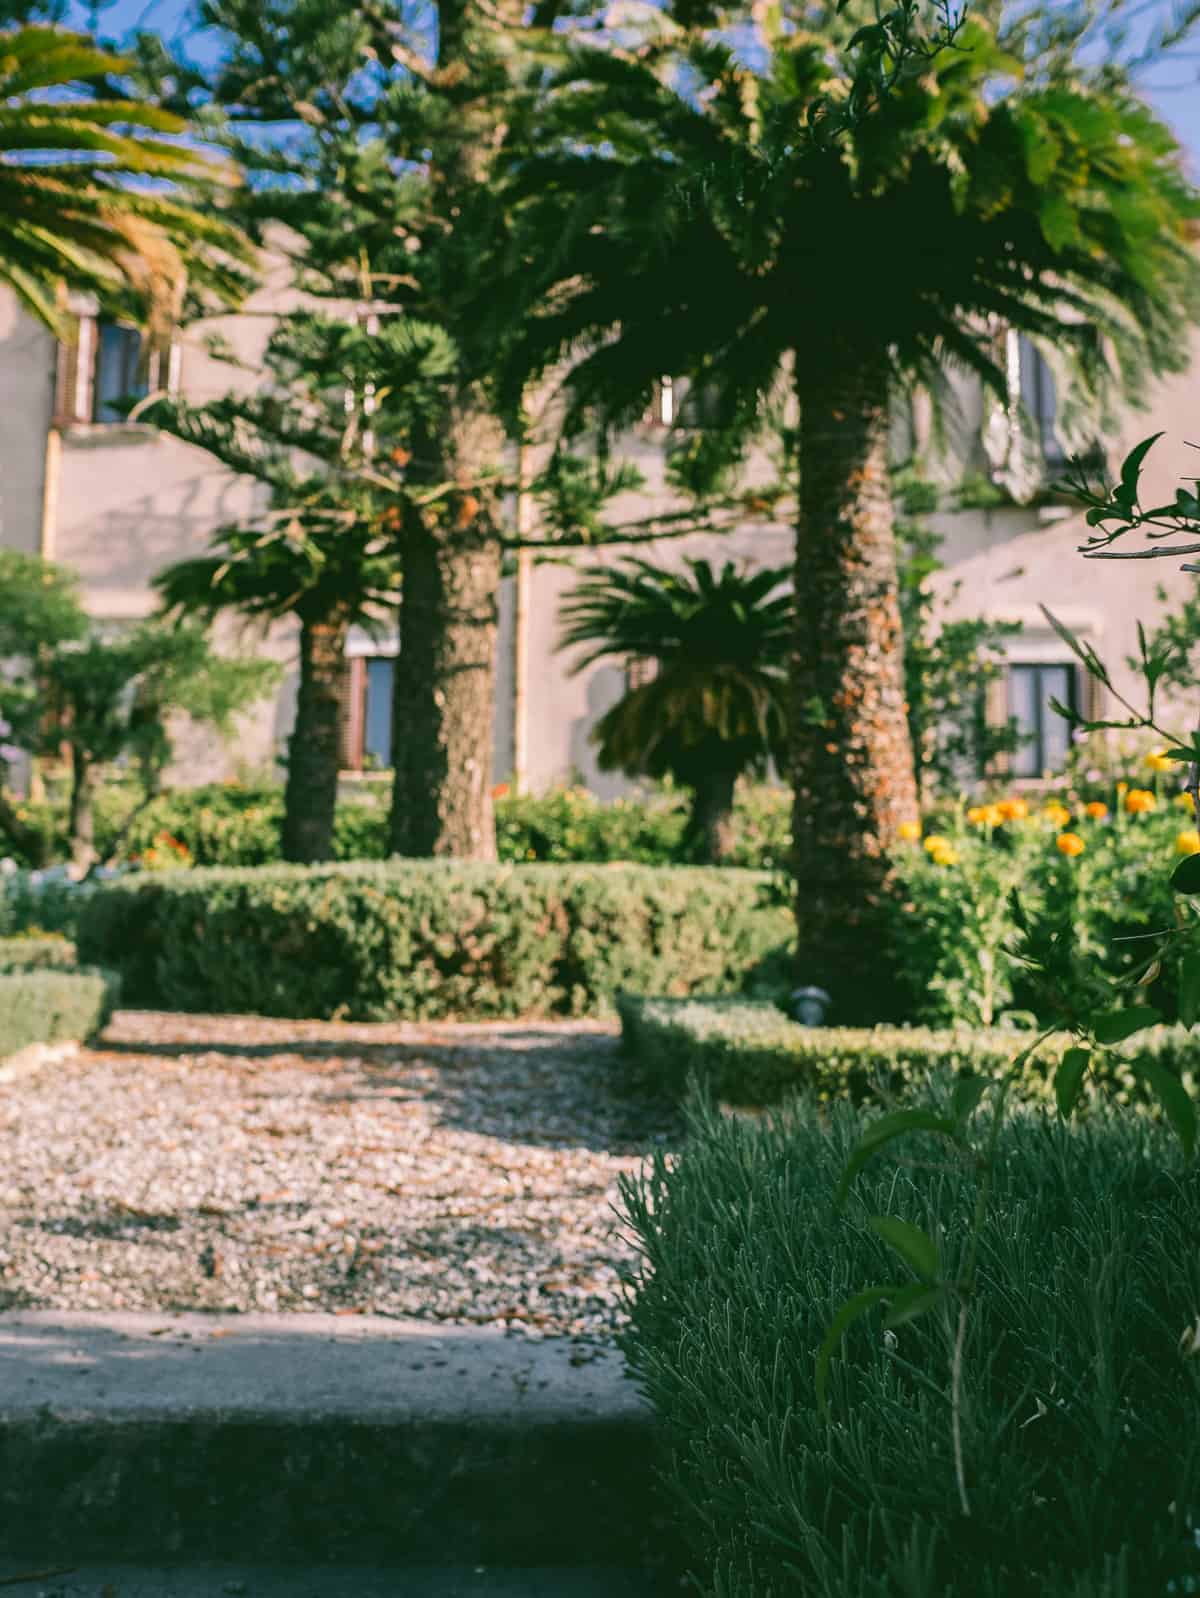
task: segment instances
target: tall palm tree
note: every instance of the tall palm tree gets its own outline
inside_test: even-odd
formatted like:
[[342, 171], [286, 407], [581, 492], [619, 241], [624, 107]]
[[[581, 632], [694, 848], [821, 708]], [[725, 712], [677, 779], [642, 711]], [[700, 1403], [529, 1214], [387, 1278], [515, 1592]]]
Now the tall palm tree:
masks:
[[[209, 554], [175, 563], [154, 580], [167, 609], [210, 615], [225, 611], [267, 621], [292, 616], [299, 624], [299, 684], [295, 723], [289, 741], [282, 845], [284, 858], [299, 863], [331, 858], [339, 763], [339, 717], [349, 629], [357, 624], [373, 627], [395, 605], [400, 575], [392, 523], [396, 512], [389, 499], [365, 482], [364, 415], [346, 396], [363, 396], [380, 359], [388, 359], [410, 330], [395, 323], [379, 334], [332, 318], [298, 314], [275, 329], [266, 353], [270, 392], [223, 398], [201, 407], [160, 399], [142, 413], [146, 419], [188, 443], [202, 447], [234, 472], [255, 479], [269, 494], [270, 505], [244, 523], [217, 530]], [[385, 454], [407, 393], [404, 384], [392, 395], [379, 394], [369, 418], [371, 444]]]
[[[518, 192], [537, 197], [542, 213], [520, 212], [531, 238], [527, 267], [544, 309], [525, 329], [513, 365], [517, 382], [569, 356], [575, 411], [619, 420], [639, 411], [657, 374], [693, 375], [705, 383], [731, 454], [784, 405], [789, 452], [784, 483], [795, 514], [796, 596], [791, 653], [791, 753], [799, 956], [805, 978], [829, 987], [846, 1019], [883, 988], [860, 979], [887, 959], [885, 905], [899, 830], [918, 807], [905, 706], [893, 512], [887, 477], [889, 400], [896, 389], [961, 366], [1004, 395], [1003, 328], [1024, 331], [1069, 381], [1060, 415], [1068, 431], [1119, 385], [1136, 401], [1149, 374], [1178, 369], [1187, 357], [1180, 324], [1197, 314], [1200, 277], [1187, 230], [1200, 209], [1171, 135], [1116, 72], [1039, 56], [1034, 35], [1017, 29], [1000, 39], [985, 14], [967, 23], [957, 43], [900, 80], [861, 116], [821, 132], [854, 78], [857, 43], [841, 29], [856, 6], [807, 7], [804, 28], [761, 35], [762, 63], [750, 69], [725, 44], [687, 36], [637, 56], [582, 52], [543, 117], [539, 157], [514, 157]], [[544, 255], [551, 217], [558, 223], [557, 248]]]
[[745, 573], [729, 561], [717, 572], [706, 559], [686, 559], [682, 570], [673, 571], [632, 558], [617, 567], [592, 571], [579, 582], [562, 607], [561, 647], [583, 649], [572, 670], [577, 672], [602, 659], [652, 662], [655, 670], [648, 680], [632, 686], [600, 720], [592, 733], [602, 769], [676, 780], [694, 793], [687, 835], [702, 858], [715, 865], [728, 857], [732, 847], [731, 824], [735, 785], [743, 773], [763, 774], [769, 760], [782, 757], [786, 739], [787, 655], [791, 612], [790, 573], [780, 568]]
[[87, 38], [43, 25], [0, 33], [0, 277], [38, 319], [56, 330], [61, 323], [60, 285], [97, 293], [104, 300], [131, 295], [136, 304], [167, 312], [176, 308], [187, 276], [197, 286], [210, 285], [224, 298], [234, 298], [242, 282], [236, 264], [245, 251], [244, 241], [206, 204], [202, 210], [195, 203], [217, 184], [233, 182], [233, 169], [176, 140], [188, 124], [158, 107], [95, 89], [129, 69], [130, 63], [94, 46]]

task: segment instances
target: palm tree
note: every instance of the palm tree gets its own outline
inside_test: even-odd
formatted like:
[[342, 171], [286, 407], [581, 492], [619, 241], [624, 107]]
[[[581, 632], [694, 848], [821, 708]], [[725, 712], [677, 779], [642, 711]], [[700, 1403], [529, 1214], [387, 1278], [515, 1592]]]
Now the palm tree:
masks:
[[675, 780], [694, 792], [687, 836], [702, 858], [715, 865], [728, 857], [732, 847], [731, 824], [735, 785], [743, 773], [763, 774], [769, 760], [782, 756], [786, 740], [787, 645], [790, 634], [791, 601], [788, 571], [764, 568], [748, 575], [729, 561], [718, 572], [704, 559], [687, 559], [681, 571], [666, 570], [638, 558], [611, 569], [592, 571], [579, 582], [562, 608], [561, 648], [582, 648], [574, 673], [602, 659], [654, 662], [654, 674], [629, 690], [600, 720], [592, 733], [602, 769]]
[[[1172, 136], [1113, 69], [1060, 68], [1019, 25], [1001, 40], [984, 15], [967, 23], [956, 45], [900, 79], [862, 115], [821, 130], [854, 79], [857, 45], [842, 29], [854, 8], [807, 8], [804, 30], [761, 35], [762, 65], [752, 69], [710, 37], [622, 58], [583, 51], [542, 120], [539, 157], [514, 155], [516, 189], [542, 207], [518, 212], [529, 232], [528, 272], [544, 307], [517, 342], [515, 384], [569, 356], [576, 414], [620, 421], [644, 407], [651, 382], [663, 371], [703, 381], [731, 456], [783, 406], [789, 450], [783, 484], [795, 513], [796, 595], [791, 650], [790, 774], [794, 789], [794, 851], [801, 972], [832, 991], [846, 1019], [883, 988], [861, 976], [887, 962], [885, 902], [900, 828], [918, 808], [905, 703], [893, 511], [887, 476], [889, 403], [896, 390], [961, 367], [1007, 398], [1003, 329], [1025, 332], [1066, 380], [1060, 417], [1068, 430], [1118, 386], [1136, 401], [1149, 374], [1178, 369], [1187, 357], [1181, 322], [1197, 315], [1200, 275], [1187, 233], [1200, 208]], [[544, 257], [552, 217], [559, 226], [556, 252]]]
[[166, 311], [176, 309], [185, 279], [214, 288], [225, 299], [234, 298], [243, 282], [235, 264], [245, 251], [245, 242], [208, 207], [194, 204], [217, 184], [234, 180], [228, 164], [205, 158], [178, 138], [188, 124], [156, 106], [115, 95], [98, 96], [88, 86], [120, 75], [132, 64], [97, 48], [83, 36], [40, 25], [0, 34], [0, 276], [32, 314], [54, 330], [60, 328], [60, 285], [96, 293], [104, 301], [131, 296], [139, 306]]
[[[400, 571], [395, 552], [394, 506], [361, 477], [366, 461], [362, 408], [347, 405], [347, 395], [364, 395], [378, 359], [389, 359], [389, 345], [408, 331], [397, 325], [379, 334], [337, 319], [299, 314], [277, 327], [265, 353], [271, 391], [247, 396], [227, 396], [201, 408], [159, 399], [142, 413], [145, 419], [209, 453], [236, 473], [255, 479], [269, 491], [270, 506], [246, 523], [217, 530], [210, 554], [176, 563], [155, 579], [166, 608], [212, 616], [221, 610], [268, 621], [291, 616], [299, 623], [300, 678], [295, 723], [289, 742], [282, 846], [285, 860], [311, 862], [331, 858], [339, 765], [339, 719], [348, 634], [352, 625], [375, 626], [395, 603]], [[405, 407], [404, 386], [392, 396], [381, 394], [369, 420], [374, 446], [386, 454], [397, 407]]]

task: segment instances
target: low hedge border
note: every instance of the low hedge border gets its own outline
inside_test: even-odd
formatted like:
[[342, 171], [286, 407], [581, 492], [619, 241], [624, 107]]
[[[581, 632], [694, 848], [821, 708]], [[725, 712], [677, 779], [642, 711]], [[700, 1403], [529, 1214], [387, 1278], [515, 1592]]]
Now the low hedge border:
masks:
[[81, 960], [118, 970], [128, 1003], [306, 1018], [490, 1018], [609, 1014], [619, 990], [678, 994], [736, 992], [762, 957], [786, 939], [791, 917], [776, 881], [768, 874], [728, 869], [488, 865], [397, 861], [324, 866], [198, 870], [131, 876], [96, 889], [82, 908], [78, 939]]
[[77, 952], [74, 944], [68, 939], [55, 935], [0, 938], [0, 973], [36, 969], [73, 970], [77, 968]]
[[111, 974], [97, 970], [65, 971], [31, 969], [0, 973], [0, 1061], [31, 1045], [85, 1040], [103, 1028], [111, 1014], [118, 995], [118, 984]]
[[[1010, 1030], [937, 1030], [916, 1027], [818, 1028], [796, 1024], [770, 1002], [740, 998], [674, 1000], [622, 994], [617, 1002], [627, 1062], [641, 1084], [680, 1098], [693, 1078], [705, 1096], [734, 1105], [771, 1106], [797, 1090], [807, 1090], [821, 1100], [847, 1099], [856, 1102], [895, 1095], [935, 1071], [999, 1076], [1032, 1040], [1029, 1033]], [[1144, 1096], [1134, 1069], [1138, 1058], [1147, 1056], [1175, 1071], [1194, 1092], [1200, 1063], [1200, 1037], [1165, 1026], [1143, 1035], [1121, 1055], [1110, 1055], [1104, 1065], [1106, 1095], [1124, 1103]], [[1049, 1040], [1025, 1072], [1021, 1096], [1036, 1099], [1051, 1095], [1053, 1070], [1071, 1038]]]

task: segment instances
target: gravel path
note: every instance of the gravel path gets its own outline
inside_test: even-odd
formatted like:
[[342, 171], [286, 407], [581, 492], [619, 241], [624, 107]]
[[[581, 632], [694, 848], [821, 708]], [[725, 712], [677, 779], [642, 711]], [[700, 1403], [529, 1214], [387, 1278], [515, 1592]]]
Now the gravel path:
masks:
[[669, 1110], [622, 1094], [613, 1030], [589, 1023], [507, 1025], [372, 1025], [122, 1012], [96, 1048], [0, 1090], [0, 1308], [192, 1310], [328, 1310], [504, 1325], [529, 1336], [608, 1337], [619, 1320], [619, 1270], [632, 1256], [613, 1211], [618, 1174], [637, 1170], [648, 1151], [677, 1135]]

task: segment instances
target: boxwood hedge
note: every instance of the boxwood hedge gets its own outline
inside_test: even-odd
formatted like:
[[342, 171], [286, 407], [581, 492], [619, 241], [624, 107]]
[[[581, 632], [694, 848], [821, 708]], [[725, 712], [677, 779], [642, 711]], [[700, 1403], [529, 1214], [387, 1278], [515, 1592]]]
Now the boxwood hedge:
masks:
[[[933, 1029], [916, 1027], [820, 1028], [800, 1026], [770, 1002], [739, 998], [674, 1000], [622, 995], [618, 1002], [626, 1054], [631, 1070], [647, 1086], [680, 1097], [692, 1078], [708, 1097], [736, 1105], [771, 1106], [800, 1088], [822, 1099], [849, 1099], [854, 1102], [900, 1094], [935, 1071], [999, 1076], [1031, 1039], [1030, 1033], [1010, 1030]], [[1136, 1069], [1138, 1059], [1148, 1054], [1174, 1071], [1193, 1089], [1200, 1059], [1200, 1040], [1179, 1028], [1156, 1028], [1099, 1064], [1105, 1095], [1124, 1103], [1142, 1096]], [[1066, 1036], [1044, 1045], [1021, 1082], [1023, 1098], [1049, 1097], [1053, 1069], [1073, 1040]]]
[[684, 994], [734, 992], [753, 965], [786, 936], [790, 915], [771, 876], [730, 869], [487, 865], [396, 861], [323, 866], [196, 870], [138, 875], [99, 888], [83, 907], [78, 937], [80, 958], [119, 970], [127, 1003], [313, 1018], [493, 1017], [604, 1014], [619, 989]]
[[86, 1039], [104, 1027], [117, 997], [117, 983], [110, 974], [95, 970], [67, 971], [48, 969], [27, 969], [0, 973], [0, 1060], [29, 1045]]

